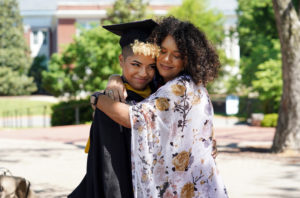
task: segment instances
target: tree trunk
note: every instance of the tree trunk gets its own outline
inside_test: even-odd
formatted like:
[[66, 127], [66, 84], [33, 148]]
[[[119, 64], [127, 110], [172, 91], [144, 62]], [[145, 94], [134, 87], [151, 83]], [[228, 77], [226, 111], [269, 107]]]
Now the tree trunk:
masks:
[[282, 61], [283, 88], [283, 92], [280, 105], [278, 122], [273, 142], [272, 149], [273, 152], [282, 152], [288, 150], [293, 150], [300, 151], [300, 22], [295, 8], [292, 3], [292, 0], [272, 0], [275, 14], [276, 23], [279, 35], [281, 45]]

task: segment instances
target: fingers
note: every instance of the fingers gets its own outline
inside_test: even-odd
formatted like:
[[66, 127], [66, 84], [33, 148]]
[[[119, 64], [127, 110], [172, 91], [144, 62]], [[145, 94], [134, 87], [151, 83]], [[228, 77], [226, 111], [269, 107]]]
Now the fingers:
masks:
[[116, 101], [120, 101], [125, 103], [125, 101], [127, 97], [127, 92], [124, 86], [121, 90], [120, 87], [116, 87], [118, 88], [110, 88], [105, 90], [105, 95], [109, 96], [112, 100]]
[[122, 101], [120, 100], [119, 91], [117, 90], [113, 90], [112, 93], [113, 91], [113, 95], [114, 99], [112, 100], [118, 101]]
[[[105, 95], [106, 95], [112, 99], [113, 101], [115, 97], [113, 96], [115, 95], [113, 90], [109, 89], [106, 89], [105, 91]], [[116, 98], [117, 98], [117, 97], [116, 96]]]
[[215, 160], [218, 154], [217, 150], [216, 150], [212, 152], [212, 156]]
[[125, 88], [124, 87], [123, 93], [121, 95], [122, 102], [123, 100], [125, 102], [126, 99], [128, 95], [127, 96], [127, 92]]
[[[127, 97], [126, 88], [123, 82], [121, 77], [118, 75], [114, 75], [110, 76], [107, 86], [106, 91], [107, 92], [109, 93], [105, 95], [107, 95], [113, 99], [113, 100], [118, 101], [125, 102], [125, 100]], [[112, 91], [112, 93], [109, 92]]]
[[215, 139], [213, 139], [212, 142], [213, 146], [212, 144], [212, 156], [215, 160], [218, 154], [217, 148], [217, 144]]

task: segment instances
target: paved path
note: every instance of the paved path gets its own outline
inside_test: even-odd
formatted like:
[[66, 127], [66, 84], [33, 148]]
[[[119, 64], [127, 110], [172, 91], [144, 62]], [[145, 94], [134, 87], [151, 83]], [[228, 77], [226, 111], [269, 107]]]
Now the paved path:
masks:
[[[54, 197], [58, 198], [65, 197], [76, 187], [84, 175], [86, 163], [86, 155], [83, 151], [89, 132], [89, 125], [79, 125], [75, 126], [70, 126], [46, 128], [34, 129], [5, 129], [0, 130], [0, 167], [5, 167], [9, 169], [16, 175], [25, 177], [31, 181], [33, 188], [38, 195], [43, 198], [50, 198]], [[278, 155], [268, 153], [268, 148], [271, 144], [274, 133], [274, 128], [264, 128], [244, 126], [230, 126], [216, 127], [215, 132], [219, 147], [219, 155], [217, 159], [217, 164], [227, 188], [230, 197], [237, 198], [280, 198], [278, 197], [296, 198], [300, 198], [300, 155]]]

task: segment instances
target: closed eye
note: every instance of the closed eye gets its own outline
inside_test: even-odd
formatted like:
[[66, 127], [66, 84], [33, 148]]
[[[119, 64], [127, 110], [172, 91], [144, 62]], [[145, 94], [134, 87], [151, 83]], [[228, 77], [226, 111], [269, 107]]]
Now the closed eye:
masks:
[[156, 64], [151, 64], [150, 67], [154, 69], [156, 68]]
[[160, 51], [161, 54], [165, 54], [166, 53], [166, 49], [164, 48], [163, 47]]

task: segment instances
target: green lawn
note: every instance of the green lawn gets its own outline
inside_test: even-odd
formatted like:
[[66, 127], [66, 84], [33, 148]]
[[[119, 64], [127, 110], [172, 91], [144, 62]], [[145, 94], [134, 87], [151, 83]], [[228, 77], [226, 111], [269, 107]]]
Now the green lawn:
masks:
[[44, 115], [44, 111], [46, 115], [50, 115], [51, 113], [51, 107], [54, 103], [43, 101], [37, 101], [31, 100], [28, 98], [16, 98], [0, 97], [0, 117], [15, 116], [17, 111], [17, 116], [36, 115]]

